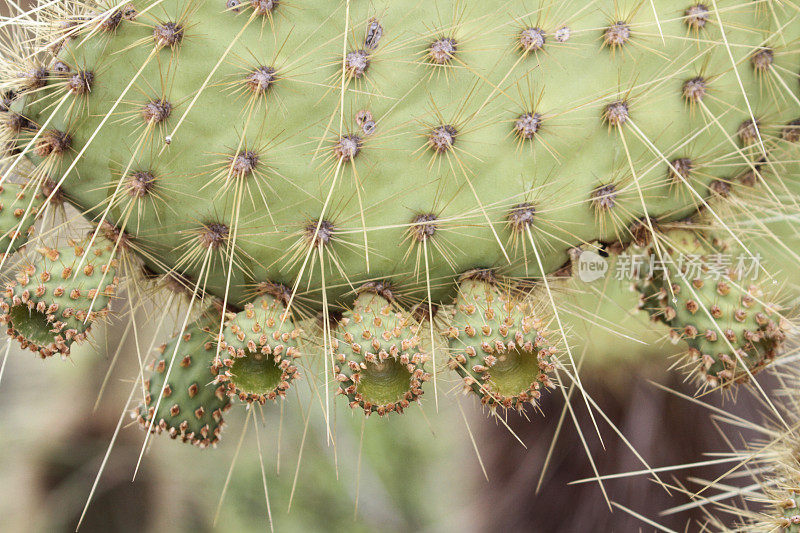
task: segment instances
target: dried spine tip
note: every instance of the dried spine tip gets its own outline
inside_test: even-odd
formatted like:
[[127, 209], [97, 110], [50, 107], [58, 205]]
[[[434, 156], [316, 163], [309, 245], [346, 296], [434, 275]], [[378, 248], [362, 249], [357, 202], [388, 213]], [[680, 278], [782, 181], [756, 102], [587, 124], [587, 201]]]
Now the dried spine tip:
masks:
[[681, 158], [671, 161], [669, 169], [669, 176], [673, 182], [680, 183], [689, 178], [694, 168], [694, 164], [692, 160], [688, 158]]
[[136, 171], [131, 174], [128, 179], [126, 185], [126, 190], [129, 196], [136, 198], [141, 198], [149, 194], [155, 184], [155, 177], [151, 171]]
[[95, 75], [92, 71], [82, 70], [72, 75], [68, 80], [67, 84], [69, 91], [76, 95], [82, 95], [90, 92], [93, 84]]
[[686, 25], [695, 30], [699, 30], [705, 26], [709, 19], [710, 12], [706, 5], [698, 3], [687, 8], [684, 13]]
[[152, 100], [143, 106], [141, 110], [141, 115], [146, 122], [156, 124], [166, 120], [171, 115], [172, 109], [172, 104], [164, 98]]
[[71, 146], [72, 141], [70, 135], [65, 132], [53, 129], [49, 129], [43, 133], [37, 143], [35, 150], [36, 154], [41, 157], [46, 157], [52, 155], [60, 155], [67, 151]]
[[533, 225], [536, 213], [536, 209], [534, 205], [525, 201], [512, 207], [508, 215], [508, 221], [512, 230], [516, 232], [521, 232]]
[[783, 129], [781, 133], [782, 139], [788, 142], [795, 143], [800, 142], [800, 119], [796, 119], [788, 123]]
[[318, 248], [320, 248], [330, 243], [334, 235], [335, 229], [334, 224], [324, 219], [321, 221], [316, 220], [307, 224], [304, 230], [306, 240], [311, 244]]
[[458, 49], [457, 42], [451, 38], [440, 38], [431, 43], [428, 50], [427, 55], [430, 62], [436, 65], [446, 65], [451, 61]]
[[277, 0], [251, 0], [250, 4], [258, 15], [270, 15], [278, 6], [280, 2]]
[[220, 223], [210, 223], [203, 225], [198, 234], [198, 242], [206, 249], [210, 248], [217, 249], [226, 241], [229, 235], [229, 229], [227, 225]]
[[420, 242], [426, 241], [434, 236], [438, 228], [436, 223], [437, 217], [431, 213], [427, 213], [425, 214], [419, 214], [413, 217], [411, 223], [409, 230], [413, 238]]
[[701, 77], [695, 77], [685, 82], [682, 89], [684, 98], [691, 103], [700, 103], [707, 93], [707, 83], [705, 79]]
[[259, 161], [259, 156], [255, 151], [249, 150], [244, 150], [229, 158], [230, 162], [230, 170], [233, 175], [240, 176], [245, 176], [250, 174], [257, 168]]
[[346, 54], [344, 62], [344, 66], [345, 72], [350, 79], [360, 79], [364, 76], [370, 65], [370, 60], [369, 53], [365, 50], [355, 50]]
[[604, 44], [612, 48], [612, 49], [623, 45], [630, 39], [631, 33], [630, 27], [624, 21], [618, 21], [607, 28], [604, 32]]
[[751, 58], [751, 64], [756, 72], [761, 73], [769, 71], [773, 64], [774, 60], [774, 53], [772, 49], [766, 48], [761, 48], [752, 54]]
[[249, 73], [245, 79], [246, 84], [251, 91], [255, 93], [265, 93], [273, 84], [277, 78], [275, 69], [268, 66], [259, 66]]
[[182, 25], [174, 22], [167, 22], [163, 24], [155, 26], [153, 32], [154, 39], [158, 47], [172, 47], [181, 42], [184, 36], [184, 29]]
[[451, 150], [455, 143], [457, 135], [457, 131], [456, 128], [450, 125], [444, 125], [436, 127], [432, 130], [428, 137], [428, 146], [437, 153], [443, 153]]
[[626, 123], [629, 118], [629, 110], [628, 103], [624, 101], [616, 101], [606, 105], [603, 116], [605, 121], [612, 126], [618, 127]]
[[546, 40], [545, 32], [541, 28], [535, 27], [530, 27], [521, 31], [519, 38], [519, 44], [521, 49], [525, 52], [533, 52], [543, 48]]
[[748, 119], [743, 121], [738, 128], [737, 133], [742, 144], [746, 146], [758, 142], [760, 135], [759, 131], [760, 125], [758, 120]]
[[363, 144], [361, 137], [353, 134], [348, 134], [339, 138], [333, 148], [334, 154], [339, 160], [346, 162], [354, 160], [361, 151]]
[[514, 132], [520, 139], [529, 140], [533, 139], [538, 131], [540, 130], [542, 122], [542, 116], [538, 113], [525, 113], [517, 118], [514, 124]]
[[591, 195], [592, 203], [595, 208], [599, 210], [609, 210], [616, 206], [616, 202], [618, 193], [616, 185], [610, 184], [602, 185], [594, 189]]

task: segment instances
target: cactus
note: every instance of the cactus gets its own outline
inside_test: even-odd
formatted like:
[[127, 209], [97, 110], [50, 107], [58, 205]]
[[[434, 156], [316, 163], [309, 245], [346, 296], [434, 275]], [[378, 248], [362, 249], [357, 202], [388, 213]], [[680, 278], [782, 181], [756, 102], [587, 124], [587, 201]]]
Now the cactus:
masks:
[[466, 389], [478, 395], [483, 403], [492, 406], [499, 405], [506, 409], [513, 408], [522, 411], [526, 402], [536, 405], [541, 395], [540, 386], [555, 388], [548, 374], [553, 372], [552, 356], [556, 351], [548, 342], [543, 320], [528, 308], [530, 301], [505, 292], [496, 285], [496, 281], [487, 272], [476, 272], [466, 276], [461, 284], [448, 334], [451, 352], [449, 366], [462, 376]]
[[421, 385], [431, 377], [424, 369], [429, 356], [422, 351], [418, 328], [412, 317], [393, 308], [393, 296], [389, 287], [384, 284], [371, 284], [366, 286], [355, 302], [352, 309], [344, 314], [337, 329], [337, 335], [332, 344], [335, 363], [333, 371], [339, 384], [338, 393], [347, 397], [351, 407], [363, 409], [366, 415], [375, 412], [382, 416], [394, 412], [402, 413], [412, 401], [418, 401], [423, 393]]
[[117, 261], [111, 254], [112, 245], [106, 242], [104, 247], [99, 243], [87, 250], [84, 244], [71, 242], [68, 246], [58, 249], [44, 247], [38, 250], [39, 257], [23, 265], [17, 274], [15, 280], [7, 284], [0, 303], [0, 322], [7, 325], [9, 335], [17, 339], [23, 347], [39, 353], [42, 358], [58, 354], [69, 356], [71, 344], [86, 338], [93, 322], [108, 314], [111, 301], [119, 281], [117, 275]]
[[[789, 328], [788, 323], [776, 313], [776, 306], [770, 303], [759, 285], [742, 279], [735, 265], [720, 264], [723, 255], [708, 242], [709, 237], [700, 232], [677, 229], [666, 233], [665, 238], [667, 259], [661, 269], [654, 269], [637, 287], [642, 296], [641, 306], [656, 320], [660, 320], [670, 327], [670, 334], [675, 341], [685, 340], [689, 347], [689, 359], [711, 387], [746, 380], [770, 362], [780, 350]], [[648, 255], [655, 256], [656, 251], [652, 249]]]
[[[45, 207], [67, 205], [60, 224], [41, 217], [0, 304], [10, 335], [43, 356], [69, 355], [72, 343], [86, 339], [93, 321], [107, 314], [120, 276], [125, 277], [126, 294], [138, 303], [145, 281], [154, 277], [178, 291], [153, 298], [153, 303], [190, 321], [211, 301], [224, 310], [219, 318], [184, 327], [156, 359], [147, 401], [135, 414], [149, 428], [205, 446], [216, 444], [229, 397], [251, 406], [285, 398], [300, 380], [299, 365], [309, 365], [314, 391], [319, 368], [325, 384], [365, 414], [402, 413], [429, 388], [439, 398], [438, 378], [459, 380], [490, 413], [539, 405], [542, 388], [558, 388], [563, 376], [582, 390], [573, 348], [594, 339], [571, 338], [563, 305], [563, 280], [581, 269], [591, 249], [616, 255], [629, 248], [662, 259], [685, 253], [698, 255], [708, 273], [714, 253], [735, 250], [751, 258], [754, 244], [797, 260], [792, 241], [768, 229], [760, 213], [791, 221], [798, 213], [800, 11], [781, 2], [591, 2], [506, 0], [501, 5], [443, 0], [412, 5], [328, 0], [264, 1], [134, 0], [128, 3], [69, 0], [65, 5], [41, 2], [32, 12], [7, 20], [0, 62], [0, 145], [4, 151], [0, 194], [17, 198], [1, 211], [3, 262], [20, 247]], [[781, 354], [791, 319], [766, 288], [726, 271], [711, 283], [674, 267], [645, 271], [635, 284], [644, 309], [677, 341], [688, 344], [689, 367], [713, 387], [743, 382]], [[92, 228], [86, 240], [58, 250], [45, 244], [74, 236], [74, 207]]]
[[200, 322], [189, 325], [184, 332], [159, 348], [160, 355], [150, 365], [150, 374], [144, 382], [147, 392], [144, 403], [136, 409], [137, 420], [143, 428], [159, 433], [165, 431], [174, 439], [179, 438], [183, 441], [203, 447], [216, 444], [224, 423], [222, 415], [231, 405], [224, 386], [213, 383], [214, 375], [212, 371], [215, 355], [213, 336], [210, 331], [210, 321], [201, 318]]
[[301, 333], [298, 329], [288, 330], [291, 323], [281, 296], [286, 294], [284, 288], [277, 288], [280, 292], [263, 295], [253, 303], [246, 305], [244, 310], [229, 320], [219, 344], [222, 351], [228, 353], [220, 363], [215, 363], [214, 371], [218, 374], [217, 382], [227, 382], [230, 394], [244, 401], [264, 403], [285, 395], [292, 381], [300, 376], [293, 360], [301, 356], [297, 340]]

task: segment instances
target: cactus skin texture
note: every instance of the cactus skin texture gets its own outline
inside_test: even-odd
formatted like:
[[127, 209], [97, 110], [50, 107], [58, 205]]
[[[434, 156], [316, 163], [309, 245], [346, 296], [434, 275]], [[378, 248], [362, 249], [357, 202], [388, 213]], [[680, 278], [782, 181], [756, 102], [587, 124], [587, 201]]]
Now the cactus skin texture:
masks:
[[28, 199], [32, 194], [26, 192], [22, 186], [12, 183], [7, 183], [0, 187], [0, 228], [4, 232], [0, 238], [0, 257], [5, 258], [7, 254], [12, 254], [26, 244], [29, 236], [33, 230], [33, 225], [38, 208], [41, 202], [37, 202], [38, 194], [34, 195], [33, 199]]
[[[276, 2], [264, 11], [245, 2], [229, 9], [219, 3], [162, 1], [157, 14], [136, 3], [103, 19], [52, 32], [64, 41], [56, 71], [52, 59], [41, 59], [48, 76], [40, 80], [35, 70], [16, 80], [17, 90], [36, 85], [12, 103], [11, 109], [44, 128], [34, 142], [32, 133], [18, 133], [18, 147], [50, 175], [64, 177], [60, 188], [91, 217], [105, 218], [131, 233], [152, 269], [174, 268], [193, 278], [200, 273], [204, 248], [212, 248], [237, 264], [230, 275], [218, 260], [208, 272], [207, 290], [240, 306], [248, 301], [248, 285], [267, 280], [294, 287], [299, 275], [319, 308], [322, 288], [319, 261], [303, 261], [311, 241], [339, 266], [325, 272], [327, 300], [338, 301], [360, 280], [390, 277], [420, 292], [425, 290], [406, 249], [424, 237], [438, 244], [429, 261], [430, 279], [451, 278], [476, 267], [500, 267], [510, 276], [550, 274], [565, 262], [567, 248], [587, 241], [627, 239], [625, 228], [643, 215], [672, 220], [692, 213], [714, 179], [727, 179], [753, 166], [745, 157], [713, 165], [727, 151], [758, 156], [759, 140], [796, 119], [799, 111], [758, 90], [778, 68], [796, 72], [797, 52], [779, 47], [798, 38], [796, 25], [783, 24], [781, 37], [772, 37], [774, 20], [754, 7], [723, 11], [737, 68], [734, 74], [717, 23], [698, 24], [684, 13], [691, 3], [653, 2], [660, 19], [632, 5], [584, 10], [582, 1], [568, 2], [539, 22], [547, 36], [567, 26], [569, 41], [546, 37], [541, 48], [521, 45], [529, 14], [523, 2], [505, 2], [501, 10], [448, 1], [378, 10], [366, 4], [351, 4], [347, 19], [341, 1], [314, 2], [291, 8]], [[529, 247], [508, 246], [529, 225], [537, 242], [542, 268]], [[754, 67], [751, 58], [767, 39], [775, 49], [768, 69]], [[455, 296], [456, 284], [434, 284], [429, 289], [437, 302]], [[380, 13], [381, 38], [366, 44], [368, 21]], [[672, 161], [690, 160], [682, 179], [670, 178]], [[533, 217], [520, 218], [520, 203], [539, 207]], [[438, 56], [443, 39], [453, 43], [451, 55]], [[435, 219], [427, 225], [413, 225], [420, 215]], [[736, 78], [748, 89], [746, 102]]]
[[211, 331], [211, 323], [202, 317], [199, 322], [189, 325], [184, 332], [159, 348], [160, 354], [152, 364], [151, 371], [145, 382], [148, 391], [144, 402], [136, 411], [137, 419], [142, 427], [156, 433], [167, 432], [171, 438], [191, 443], [203, 448], [217, 443], [224, 423], [223, 414], [232, 406], [224, 385], [214, 383], [212, 368], [216, 352]]

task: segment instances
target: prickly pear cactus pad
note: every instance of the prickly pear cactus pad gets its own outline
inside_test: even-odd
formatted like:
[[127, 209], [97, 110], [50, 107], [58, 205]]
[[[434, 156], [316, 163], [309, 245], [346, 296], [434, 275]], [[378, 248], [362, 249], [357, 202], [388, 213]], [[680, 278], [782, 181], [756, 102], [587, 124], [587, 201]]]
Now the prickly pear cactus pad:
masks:
[[209, 320], [202, 319], [197, 323], [190, 324], [183, 333], [158, 349], [159, 355], [150, 366], [150, 373], [144, 382], [147, 392], [143, 404], [137, 408], [137, 418], [142, 427], [156, 433], [167, 432], [171, 437], [203, 447], [216, 444], [223, 426], [223, 414], [231, 405], [224, 385], [214, 383], [212, 368], [215, 356], [215, 349]]
[[294, 327], [281, 296], [285, 294], [285, 288], [279, 287], [277, 292], [262, 295], [253, 303], [246, 304], [245, 309], [229, 320], [219, 344], [224, 357], [214, 365], [220, 382], [227, 382], [229, 393], [243, 401], [264, 403], [267, 399], [272, 400], [285, 395], [291, 384], [299, 375], [294, 359], [301, 357], [298, 339], [302, 332]]
[[[675, 341], [685, 340], [689, 346], [689, 366], [702, 375], [709, 386], [714, 387], [748, 379], [773, 359], [785, 341], [788, 325], [778, 312], [777, 306], [770, 302], [760, 285], [743, 278], [743, 273], [733, 264], [722, 264], [722, 247], [714, 247], [710, 235], [678, 228], [665, 233], [663, 253], [667, 259], [652, 268], [636, 286], [641, 294], [641, 305], [653, 318], [670, 326], [670, 334]], [[649, 249], [649, 257], [655, 257], [655, 250]], [[642, 265], [643, 270], [648, 270], [649, 265]]]
[[[0, 296], [0, 318], [10, 337], [45, 358], [57, 354], [77, 361], [99, 319], [125, 328], [106, 380], [127, 342], [138, 355], [130, 410], [145, 429], [142, 455], [155, 432], [208, 448], [219, 443], [223, 412], [236, 403], [254, 422], [269, 410], [300, 404], [306, 430], [316, 407], [322, 411], [329, 443], [336, 444], [337, 408], [364, 425], [425, 417], [445, 401], [466, 402], [504, 426], [563, 399], [577, 427], [573, 403], [586, 410], [600, 438], [602, 408], [581, 381], [586, 368], [629, 372], [634, 358], [614, 338], [645, 345], [644, 338], [671, 339], [686, 356], [676, 366], [699, 379], [701, 389], [752, 390], [770, 407], [770, 397], [755, 376], [762, 369], [791, 366], [793, 322], [800, 303], [800, 8], [791, 0], [532, 0], [403, 2], [388, 0], [35, 0], [28, 11], [8, 0], [12, 16], [0, 15], [0, 268], [6, 290]], [[720, 254], [750, 260], [763, 253], [768, 258], [751, 278], [721, 264]], [[624, 278], [621, 267], [628, 252], [646, 255], [635, 279]], [[669, 371], [669, 347], [652, 345], [653, 360]], [[622, 332], [633, 312], [651, 328]], [[695, 273], [674, 260], [690, 255], [699, 268]], [[142, 321], [159, 333], [147, 340]]]
[[339, 384], [338, 393], [346, 396], [351, 407], [363, 409], [366, 415], [375, 412], [382, 416], [394, 412], [402, 413], [413, 401], [418, 401], [423, 394], [422, 385], [431, 377], [424, 367], [429, 358], [420, 344], [419, 325], [409, 314], [398, 311], [394, 306], [391, 290], [383, 284], [371, 284], [363, 287], [351, 310], [346, 312], [339, 322], [332, 345], [335, 363], [333, 370], [336, 380]]
[[530, 309], [531, 301], [512, 294], [511, 290], [498, 287], [496, 280], [479, 271], [468, 276], [461, 282], [451, 325], [448, 331], [451, 352], [448, 365], [462, 376], [466, 388], [478, 395], [484, 404], [522, 410], [526, 402], [536, 405], [541, 396], [540, 387], [555, 388], [548, 374], [554, 369], [550, 358], [556, 351], [549, 343], [543, 319]]
[[24, 348], [28, 348], [44, 358], [58, 353], [64, 356], [69, 355], [72, 342], [84, 340], [94, 321], [108, 314], [111, 301], [119, 281], [117, 274], [117, 261], [111, 253], [112, 243], [97, 243], [90, 249], [86, 249], [87, 242], [71, 242], [67, 247], [56, 249], [43, 247], [37, 250], [30, 262], [25, 262], [14, 279], [7, 284], [0, 303], [0, 321], [8, 326], [8, 335], [16, 338]]
[[[696, 5], [657, 0], [649, 10], [634, 2], [616, 3], [612, 9], [585, 9], [582, 1], [560, 2], [557, 9], [530, 10], [523, 2], [503, 2], [500, 8], [438, 1], [412, 7], [326, 1], [301, 4], [164, 0], [92, 7], [71, 16], [53, 11], [37, 42], [52, 42], [46, 53], [7, 59], [3, 85], [15, 95], [10, 110], [31, 123], [16, 133], [17, 149], [37, 165], [37, 180], [48, 174], [90, 216], [113, 222], [133, 236], [151, 267], [197, 276], [208, 262], [206, 289], [243, 305], [249, 284], [265, 280], [301, 287], [320, 302], [324, 268], [327, 298], [341, 298], [349, 282], [384, 276], [406, 281], [424, 295], [414, 250], [429, 240], [427, 273], [432, 280], [448, 279], [477, 266], [502, 268], [512, 275], [548, 274], [565, 263], [567, 247], [594, 240], [626, 239], [627, 226], [643, 215], [674, 219], [692, 212], [709, 194], [708, 183], [747, 171], [787, 124], [798, 118], [795, 81], [784, 76], [797, 71], [798, 53], [789, 45], [800, 36], [792, 11], [769, 17], [756, 6]], [[455, 295], [455, 284], [431, 283], [433, 299]]]

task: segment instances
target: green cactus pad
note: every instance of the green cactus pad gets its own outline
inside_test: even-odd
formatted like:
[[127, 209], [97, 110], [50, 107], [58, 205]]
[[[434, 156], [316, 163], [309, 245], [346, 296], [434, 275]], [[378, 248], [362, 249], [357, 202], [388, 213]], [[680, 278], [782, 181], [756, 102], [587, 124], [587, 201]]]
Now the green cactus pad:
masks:
[[111, 257], [111, 244], [96, 243], [88, 252], [83, 247], [87, 244], [71, 241], [68, 246], [59, 249], [43, 248], [36, 250], [36, 258], [25, 263], [16, 276], [16, 280], [8, 283], [0, 301], [0, 322], [7, 325], [9, 335], [17, 339], [23, 347], [39, 353], [44, 358], [58, 353], [64, 356], [69, 355], [71, 344], [85, 339], [94, 321], [107, 315], [119, 281], [117, 277], [117, 260]]
[[[663, 249], [664, 259], [658, 259], [658, 266], [636, 283], [641, 296], [641, 306], [656, 320], [670, 326], [670, 334], [675, 342], [683, 340], [689, 345], [689, 356], [693, 371], [698, 371], [710, 386], [727, 386], [735, 382], [741, 382], [760, 370], [774, 358], [785, 340], [787, 324], [777, 314], [758, 284], [748, 280], [739, 279], [740, 275], [734, 269], [735, 265], [721, 264], [724, 248], [715, 247], [709, 237], [699, 232], [677, 229], [665, 232]], [[655, 247], [651, 247], [646, 255], [658, 257]]]
[[555, 387], [548, 374], [554, 370], [553, 359], [556, 350], [549, 344], [543, 318], [534, 308], [531, 299], [516, 295], [499, 287], [493, 277], [484, 271], [467, 276], [461, 281], [450, 328], [445, 333], [449, 339], [450, 355], [448, 365], [462, 377], [466, 390], [476, 393], [485, 406], [522, 410], [525, 403], [537, 404], [541, 394], [541, 387]]
[[[93, 218], [105, 213], [114, 225], [124, 227], [148, 253], [145, 259], [155, 271], [175, 270], [197, 280], [207, 249], [216, 252], [207, 273], [207, 291], [242, 306], [249, 300], [247, 286], [267, 279], [304, 288], [311, 306], [322, 308], [323, 277], [327, 300], [344, 304], [349, 288], [370, 279], [392, 278], [441, 303], [455, 295], [456, 283], [424, 283], [418, 249], [427, 241], [429, 279], [450, 280], [475, 267], [496, 267], [515, 277], [554, 272], [567, 261], [567, 249], [584, 243], [628, 238], [625, 227], [644, 216], [673, 221], [694, 213], [712, 182], [748, 170], [761, 155], [761, 139], [777, 134], [798, 115], [774, 77], [797, 71], [796, 54], [787, 46], [800, 38], [791, 10], [778, 10], [770, 17], [756, 4], [700, 8], [690, 1], [656, 0], [644, 10], [637, 1], [603, 2], [587, 10], [585, 0], [568, 0], [534, 15], [524, 0], [495, 3], [446, 1], [386, 4], [325, 0], [282, 2], [204, 2], [160, 1], [154, 10], [146, 0], [136, 0], [121, 10], [81, 12], [66, 20], [62, 11], [42, 26], [58, 57], [27, 57], [4, 82], [19, 93], [9, 106], [36, 126], [18, 132], [18, 150], [39, 136], [27, 154], [43, 174], [60, 182], [66, 197]], [[329, 258], [322, 276], [319, 262], [306, 259], [313, 249]], [[535, 254], [527, 241], [529, 229], [538, 245]], [[121, 223], [133, 211], [136, 221]]]
[[[155, 433], [168, 432], [170, 437], [202, 447], [217, 444], [224, 423], [222, 414], [229, 409], [231, 404], [224, 385], [214, 383], [215, 375], [211, 370], [216, 353], [210, 321], [203, 319], [197, 323], [189, 325], [183, 335], [178, 336], [159, 348], [159, 355], [152, 364], [151, 373], [145, 382], [147, 393], [144, 405], [140, 405], [134, 414], [142, 427]], [[159, 397], [161, 397], [156, 416], [154, 414]], [[166, 387], [163, 385], [169, 371]]]
[[216, 370], [219, 374], [217, 382], [226, 382], [229, 394], [249, 403], [256, 401], [263, 404], [268, 400], [284, 397], [293, 380], [300, 376], [294, 361], [301, 354], [299, 344], [301, 330], [295, 327], [286, 310], [286, 301], [276, 295], [264, 294], [251, 303], [247, 304], [244, 310], [230, 319], [225, 328], [219, 344], [224, 356]]
[[411, 402], [419, 400], [423, 393], [422, 386], [431, 376], [424, 369], [429, 356], [421, 350], [418, 325], [408, 314], [398, 311], [384, 285], [369, 285], [358, 296], [351, 310], [347, 311], [338, 323], [332, 345], [335, 361], [334, 376], [339, 385], [338, 393], [346, 396], [352, 408], [362, 408], [367, 415], [375, 412], [382, 416], [393, 412], [402, 413]]
[[5, 183], [0, 188], [0, 259], [4, 258], [26, 244], [29, 236], [33, 230], [33, 223], [42, 203], [40, 194], [31, 192], [24, 186], [12, 183]]

